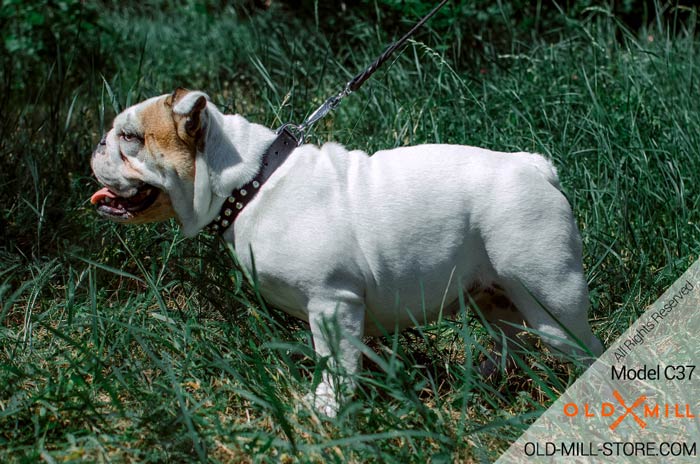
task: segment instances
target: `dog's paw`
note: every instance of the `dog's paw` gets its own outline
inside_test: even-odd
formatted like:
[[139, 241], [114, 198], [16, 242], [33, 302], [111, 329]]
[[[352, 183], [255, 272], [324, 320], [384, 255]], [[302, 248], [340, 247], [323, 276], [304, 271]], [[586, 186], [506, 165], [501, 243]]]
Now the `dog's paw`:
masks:
[[340, 406], [333, 388], [325, 382], [321, 382], [317, 387], [315, 392], [307, 394], [304, 399], [306, 403], [311, 405], [315, 411], [329, 418], [335, 418], [339, 411]]

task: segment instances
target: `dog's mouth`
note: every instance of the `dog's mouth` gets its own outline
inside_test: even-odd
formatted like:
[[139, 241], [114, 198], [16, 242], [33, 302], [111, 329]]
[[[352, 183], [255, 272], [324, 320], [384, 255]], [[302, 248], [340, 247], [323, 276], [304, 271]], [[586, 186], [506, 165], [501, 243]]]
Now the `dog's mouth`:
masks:
[[145, 210], [154, 204], [161, 192], [161, 190], [146, 183], [137, 190], [136, 194], [129, 197], [123, 197], [114, 192], [107, 187], [102, 188], [93, 194], [90, 200], [92, 204], [96, 206], [98, 213], [113, 220], [128, 220], [134, 217], [134, 215]]

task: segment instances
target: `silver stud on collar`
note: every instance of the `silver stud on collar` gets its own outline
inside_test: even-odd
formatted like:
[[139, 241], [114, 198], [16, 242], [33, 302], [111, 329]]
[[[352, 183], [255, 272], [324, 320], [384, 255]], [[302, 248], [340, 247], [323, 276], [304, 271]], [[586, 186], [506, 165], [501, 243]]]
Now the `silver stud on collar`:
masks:
[[239, 202], [237, 202], [236, 205], [235, 205], [238, 210], [241, 210], [243, 208], [243, 204]]
[[253, 180], [252, 185], [254, 188], [258, 188], [260, 185], [258, 181], [254, 181]]
[[247, 191], [245, 189], [241, 189], [240, 191], [240, 195], [242, 196], [246, 196], [247, 195]]
[[228, 196], [228, 201], [232, 203], [235, 202], [235, 197], [231, 196], [229, 198]]
[[223, 227], [227, 227], [229, 225], [229, 221], [228, 220], [224, 220], [221, 222], [221, 226]]
[[230, 216], [232, 214], [232, 210], [231, 209], [227, 209], [224, 211], [224, 215], [226, 216]]
[[220, 215], [216, 217], [215, 221], [218, 222], [221, 220], [221, 216]]

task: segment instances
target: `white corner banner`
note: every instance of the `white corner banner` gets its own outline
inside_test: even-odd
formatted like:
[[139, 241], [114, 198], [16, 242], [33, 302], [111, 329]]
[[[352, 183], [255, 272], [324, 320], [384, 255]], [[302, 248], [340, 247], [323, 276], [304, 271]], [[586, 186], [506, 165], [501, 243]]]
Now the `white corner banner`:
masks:
[[606, 351], [531, 427], [497, 460], [498, 464], [551, 462], [582, 463], [666, 463], [698, 462], [700, 435], [700, 260], [698, 260], [618, 339]]

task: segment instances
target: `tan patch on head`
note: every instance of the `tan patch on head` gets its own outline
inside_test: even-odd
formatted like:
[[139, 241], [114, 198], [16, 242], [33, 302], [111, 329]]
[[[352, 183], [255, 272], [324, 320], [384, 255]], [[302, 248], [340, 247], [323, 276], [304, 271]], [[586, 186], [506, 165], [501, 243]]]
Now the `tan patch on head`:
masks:
[[194, 180], [195, 171], [196, 141], [191, 137], [183, 136], [177, 132], [179, 119], [185, 117], [173, 113], [171, 96], [157, 100], [142, 109], [138, 115], [144, 131], [144, 146], [157, 163], [175, 169], [179, 177], [185, 179]]
[[191, 92], [191, 91], [182, 87], [178, 87], [173, 93], [166, 98], [166, 104], [171, 107], [172, 107], [182, 99], [186, 95]]

